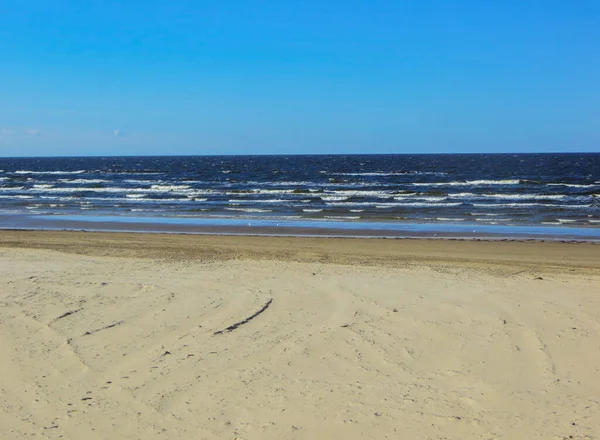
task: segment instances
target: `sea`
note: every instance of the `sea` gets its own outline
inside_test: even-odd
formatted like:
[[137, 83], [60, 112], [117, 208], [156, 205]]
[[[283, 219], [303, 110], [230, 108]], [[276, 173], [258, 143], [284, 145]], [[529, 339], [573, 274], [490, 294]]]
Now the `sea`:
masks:
[[207, 227], [254, 228], [277, 228], [281, 234], [299, 227], [304, 234], [311, 230], [380, 231], [397, 231], [393, 235], [402, 235], [402, 231], [415, 231], [431, 235], [484, 234], [565, 235], [600, 237], [600, 153], [582, 154], [459, 154], [381, 155], [209, 156], [6, 158], [0, 158], [0, 228], [72, 228], [94, 229], [93, 224], [129, 226], [120, 229], [135, 229], [130, 225], [164, 225], [170, 225], [175, 232], [179, 226], [196, 225], [196, 233]]

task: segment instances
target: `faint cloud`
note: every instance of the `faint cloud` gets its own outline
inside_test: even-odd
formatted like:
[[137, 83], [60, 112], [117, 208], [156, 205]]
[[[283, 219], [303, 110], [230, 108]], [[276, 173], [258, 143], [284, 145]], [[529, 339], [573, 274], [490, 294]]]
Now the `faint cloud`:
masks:
[[113, 132], [114, 137], [120, 137], [122, 134], [121, 130], [117, 129], [116, 128]]
[[31, 137], [38, 137], [43, 136], [39, 129], [35, 128], [29, 128], [24, 131], [25, 135]]
[[1, 129], [0, 127], [0, 135], [11, 135], [15, 133], [15, 130], [10, 128], [6, 128], [2, 127]]

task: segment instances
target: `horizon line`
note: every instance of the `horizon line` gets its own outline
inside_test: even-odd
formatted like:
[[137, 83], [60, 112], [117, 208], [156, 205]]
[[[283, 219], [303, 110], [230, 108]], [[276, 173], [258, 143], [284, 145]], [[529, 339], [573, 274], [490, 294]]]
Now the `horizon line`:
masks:
[[239, 153], [233, 154], [143, 154], [139, 155], [133, 154], [115, 155], [111, 154], [107, 155], [79, 155], [18, 156], [0, 156], [0, 160], [5, 159], [28, 159], [45, 158], [49, 159], [82, 158], [101, 158], [142, 157], [239, 157], [258, 156], [271, 157], [294, 156], [419, 156], [442, 155], [551, 155], [555, 154], [566, 155], [589, 154], [600, 154], [600, 151], [564, 151], [542, 152], [534, 152], [530, 151], [524, 152], [470, 152], [466, 153], [456, 152], [446, 152], [436, 153], [432, 152], [410, 153], [305, 153], [295, 153], [279, 154], [265, 153], [243, 154]]

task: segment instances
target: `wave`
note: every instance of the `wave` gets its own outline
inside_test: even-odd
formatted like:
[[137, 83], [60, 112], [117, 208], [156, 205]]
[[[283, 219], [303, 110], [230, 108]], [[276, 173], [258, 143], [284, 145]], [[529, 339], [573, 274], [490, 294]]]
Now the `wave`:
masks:
[[462, 203], [437, 203], [415, 202], [409, 203], [399, 203], [375, 204], [375, 207], [379, 209], [385, 208], [396, 207], [400, 208], [407, 207], [422, 207], [426, 208], [445, 207], [453, 207], [462, 205]]
[[34, 196], [24, 195], [0, 195], [0, 199], [8, 200], [13, 199], [32, 199], [36, 198]]
[[445, 206], [458, 206], [462, 205], [462, 202], [439, 203], [433, 202], [410, 202], [406, 203], [398, 202], [379, 202], [375, 201], [367, 202], [362, 202], [349, 201], [345, 202], [327, 202], [324, 204], [328, 206], [343, 207], [376, 207], [380, 208], [395, 207], [422, 206], [429, 206], [433, 207], [438, 206], [442, 207]]
[[[238, 190], [228, 190], [223, 193], [226, 195], [232, 195], [255, 194], [304, 194], [304, 192], [301, 193], [294, 189], [277, 189], [273, 190], [267, 189], [240, 189]], [[307, 189], [306, 192], [310, 192]]]
[[237, 211], [251, 213], [263, 213], [272, 212], [272, 210], [256, 208], [242, 208], [226, 207], [225, 209], [229, 211]]
[[16, 191], [23, 190], [24, 188], [24, 186], [13, 187], [9, 187], [3, 186], [5, 187], [0, 187], [0, 191]]
[[303, 212], [312, 213], [321, 212], [324, 210], [322, 209], [310, 209], [307, 208], [303, 209]]
[[447, 175], [447, 173], [441, 172], [433, 172], [411, 171], [385, 172], [339, 172], [329, 173], [326, 171], [320, 171], [320, 173], [332, 175], [337, 176], [363, 176], [367, 177], [388, 176], [395, 176], [418, 175], [436, 175], [440, 176], [443, 175]]
[[568, 187], [583, 188], [587, 188], [599, 186], [597, 181], [595, 184], [578, 184], [558, 183], [549, 183], [546, 185], [551, 186], [561, 186]]
[[122, 175], [163, 175], [166, 173], [155, 170], [121, 170], [117, 171], [113, 170], [105, 170], [98, 169], [89, 172], [92, 173], [99, 174]]
[[306, 189], [271, 189], [254, 188], [248, 189], [231, 190], [225, 191], [225, 195], [256, 194], [279, 194], [303, 196], [311, 195], [323, 197], [362, 197], [385, 198], [390, 198], [394, 196], [394, 194], [390, 192], [374, 190], [355, 190], [351, 189], [345, 190], [340, 189], [340, 190]]
[[545, 199], [563, 199], [569, 197], [574, 197], [569, 195], [557, 194], [500, 194], [496, 193], [492, 194], [461, 193], [456, 193], [454, 194], [448, 194], [447, 197], [450, 198], [479, 199], [481, 198], [486, 199], [526, 199], [524, 200], [531, 199], [533, 200], [538, 199], [542, 200]]
[[71, 193], [75, 192], [88, 193], [161, 193], [185, 195], [189, 195], [193, 193], [198, 193], [198, 191], [190, 189], [184, 186], [167, 186], [155, 185], [150, 188], [137, 188], [115, 187], [103, 187], [99, 188], [95, 187], [70, 187], [32, 188], [27, 191], [31, 192], [50, 193]]
[[251, 200], [245, 199], [231, 199], [227, 202], [233, 204], [242, 204], [263, 203], [289, 203], [290, 201], [291, 200], [275, 199]]
[[238, 185], [242, 184], [244, 185], [257, 187], [263, 189], [260, 187], [296, 187], [296, 189], [305, 189], [318, 187], [318, 189], [325, 188], [335, 188], [344, 187], [353, 188], [376, 187], [382, 186], [395, 187], [397, 184], [371, 182], [373, 183], [353, 182], [342, 182], [338, 183], [334, 182], [316, 182], [313, 180], [306, 180], [304, 181], [275, 181], [271, 182], [259, 181], [240, 181], [235, 183]]
[[190, 189], [190, 185], [167, 185], [153, 184], [150, 189], [152, 190], [169, 192], [174, 191], [186, 190]]
[[333, 220], [358, 220], [362, 217], [358, 216], [325, 216], [326, 219]]
[[576, 209], [589, 208], [594, 206], [590, 204], [580, 205], [555, 204], [533, 203], [494, 203], [480, 204], [474, 203], [473, 206], [478, 207], [491, 208], [489, 207], [500, 208], [504, 207], [513, 208], [538, 207], [546, 208], [547, 207], [552, 207], [568, 209]]
[[156, 184], [160, 183], [160, 181], [154, 180], [149, 180], [141, 179], [143, 180], [137, 179], [127, 179], [123, 180], [123, 183], [140, 184]]
[[50, 193], [79, 193], [77, 192], [86, 193], [116, 193], [139, 192], [149, 192], [149, 189], [137, 188], [129, 188], [115, 187], [101, 188], [79, 187], [62, 187], [64, 188], [56, 187], [50, 188], [33, 188], [28, 190], [29, 192]]
[[79, 184], [92, 184], [107, 183], [111, 183], [114, 181], [102, 179], [58, 179], [58, 181], [62, 183]]
[[416, 182], [410, 184], [413, 186], [480, 186], [503, 185], [517, 185], [521, 183], [521, 180], [510, 179], [508, 180], [482, 180], [462, 181], [440, 182], [430, 182], [432, 183]]
[[19, 170], [14, 172], [14, 174], [27, 175], [35, 174], [44, 175], [63, 175], [78, 174], [82, 174], [87, 172], [86, 170], [68, 171], [37, 171], [23, 170]]
[[499, 218], [495, 217], [493, 218], [476, 218], [475, 221], [482, 222], [505, 222], [512, 221], [515, 219], [507, 218]]
[[349, 197], [345, 196], [344, 196], [324, 195], [319, 197], [321, 198], [320, 199], [327, 202], [340, 201], [344, 201], [349, 199]]
[[158, 199], [154, 198], [128, 198], [127, 195], [124, 197], [98, 197], [96, 196], [83, 198], [75, 196], [54, 196], [56, 197], [44, 196], [39, 198], [48, 200], [71, 201], [83, 205], [88, 204], [94, 204], [94, 202], [101, 202], [105, 201], [111, 204], [124, 203], [135, 203], [152, 204], [150, 203], [158, 204], [168, 202], [180, 204], [193, 203], [193, 200], [186, 198], [162, 198]]
[[394, 197], [394, 200], [400, 201], [407, 200], [415, 200], [424, 201], [435, 202], [439, 202], [443, 201], [447, 199], [447, 197], [436, 197], [420, 196], [416, 195], [414, 196], [404, 196]]
[[385, 198], [390, 198], [394, 196], [394, 194], [385, 191], [369, 190], [336, 190], [331, 192], [327, 192], [323, 195], [328, 196], [335, 196], [358, 197], [362, 197]]

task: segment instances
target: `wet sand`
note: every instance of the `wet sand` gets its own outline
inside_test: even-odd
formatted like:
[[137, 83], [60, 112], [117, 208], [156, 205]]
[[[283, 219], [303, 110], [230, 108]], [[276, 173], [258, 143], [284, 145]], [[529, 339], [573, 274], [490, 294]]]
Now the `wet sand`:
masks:
[[20, 231], [0, 231], [0, 438], [173, 439], [443, 438], [470, 439], [595, 438], [600, 436], [600, 293], [600, 245], [588, 243], [202, 236], [193, 235]]

